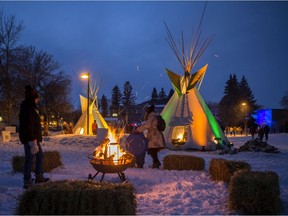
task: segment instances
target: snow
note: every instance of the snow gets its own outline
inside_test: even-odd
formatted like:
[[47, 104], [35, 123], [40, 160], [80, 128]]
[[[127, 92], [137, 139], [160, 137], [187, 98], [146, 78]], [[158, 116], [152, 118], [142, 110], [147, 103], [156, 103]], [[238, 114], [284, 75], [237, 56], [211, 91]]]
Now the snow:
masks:
[[[280, 176], [280, 184], [281, 200], [283, 207], [281, 214], [288, 214], [288, 171], [287, 167], [288, 157], [288, 134], [271, 134], [268, 143], [279, 149], [282, 153], [242, 152], [232, 155], [221, 155], [217, 152], [192, 152], [163, 150], [159, 153], [159, 157], [162, 162], [166, 154], [181, 154], [198, 156], [205, 159], [205, 171], [179, 171], [173, 170], [153, 169], [148, 167], [152, 162], [150, 156], [146, 155], [144, 169], [132, 168], [127, 168], [124, 172], [129, 183], [133, 184], [136, 190], [137, 210], [137, 215], [183, 215], [187, 214], [192, 215], [218, 215], [239, 214], [227, 208], [228, 200], [228, 187], [226, 183], [212, 181], [208, 171], [211, 158], [223, 158], [229, 160], [239, 160], [248, 162], [254, 171], [274, 171]], [[53, 181], [58, 180], [87, 180], [89, 174], [95, 175], [96, 171], [90, 163], [87, 156], [93, 153], [95, 148], [98, 144], [94, 136], [74, 135], [59, 134], [46, 137], [42, 145], [43, 151], [58, 151], [61, 155], [63, 166], [44, 174]], [[17, 197], [24, 192], [23, 185], [23, 177], [22, 173], [14, 173], [12, 167], [12, 158], [16, 155], [24, 155], [24, 150], [23, 146], [19, 141], [17, 134], [12, 134], [10, 142], [4, 142], [0, 141], [0, 214], [10, 215], [14, 214], [17, 202]], [[238, 136], [229, 138], [236, 148], [240, 147], [252, 137]], [[105, 174], [103, 182], [120, 182], [118, 174]], [[99, 181], [102, 175], [98, 175], [93, 181]]]

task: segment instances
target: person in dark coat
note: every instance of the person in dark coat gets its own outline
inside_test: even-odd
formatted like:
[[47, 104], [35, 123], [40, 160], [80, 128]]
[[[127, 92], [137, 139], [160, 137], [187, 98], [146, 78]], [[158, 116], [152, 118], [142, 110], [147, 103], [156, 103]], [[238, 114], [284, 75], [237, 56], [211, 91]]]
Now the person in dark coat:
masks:
[[252, 140], [254, 140], [254, 136], [257, 131], [258, 125], [258, 124], [253, 122], [253, 124], [252, 122], [249, 126], [249, 131], [252, 137]]
[[264, 131], [262, 127], [259, 127], [258, 130], [258, 136], [261, 141], [262, 142], [264, 135]]
[[22, 187], [27, 188], [32, 185], [31, 175], [31, 171], [32, 165], [36, 157], [35, 166], [35, 183], [47, 182], [50, 178], [44, 178], [42, 170], [43, 156], [43, 152], [40, 143], [42, 140], [41, 124], [40, 117], [36, 105], [39, 100], [38, 94], [36, 92], [33, 88], [29, 85], [25, 87], [25, 100], [21, 104], [19, 118], [20, 125], [19, 130], [19, 137], [21, 142], [24, 146], [25, 155], [24, 172], [24, 186]]
[[263, 129], [265, 136], [265, 140], [268, 141], [268, 136], [270, 129], [270, 128], [266, 123], [263, 127]]

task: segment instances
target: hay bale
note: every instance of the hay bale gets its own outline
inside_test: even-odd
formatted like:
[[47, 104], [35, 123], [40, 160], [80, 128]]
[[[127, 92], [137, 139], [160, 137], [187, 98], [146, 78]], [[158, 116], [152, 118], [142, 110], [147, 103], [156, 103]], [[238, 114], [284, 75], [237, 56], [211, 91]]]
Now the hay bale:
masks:
[[228, 205], [230, 209], [238, 210], [243, 211], [244, 214], [270, 215], [279, 213], [281, 205], [280, 200], [279, 179], [278, 175], [274, 172], [264, 172], [254, 171], [254, 172], [243, 170], [236, 173], [231, 179], [229, 189]]
[[203, 158], [187, 155], [166, 155], [163, 160], [163, 167], [164, 169], [175, 170], [204, 170], [205, 166], [205, 162]]
[[130, 184], [121, 184], [103, 183], [88, 181], [57, 181], [53, 182], [49, 182], [38, 186], [38, 185], [32, 187], [25, 192], [19, 199], [15, 214], [20, 215], [73, 215], [85, 215], [89, 214], [96, 215], [136, 215], [136, 198], [134, 192], [134, 187]]
[[[43, 152], [44, 156], [43, 157], [43, 161], [42, 168], [43, 172], [50, 172], [51, 170], [60, 166], [63, 165], [61, 161], [61, 157], [58, 151], [48, 151], [47, 152]], [[16, 172], [23, 172], [24, 168], [24, 166], [25, 156], [14, 156], [12, 159], [12, 163], [13, 171]], [[35, 164], [33, 164], [32, 167], [32, 171], [36, 170], [35, 169]]]
[[231, 177], [236, 172], [243, 169], [246, 170], [251, 170], [251, 168], [249, 164], [243, 161], [228, 161], [230, 160], [212, 158], [209, 165], [209, 173], [213, 181], [220, 181], [229, 182]]

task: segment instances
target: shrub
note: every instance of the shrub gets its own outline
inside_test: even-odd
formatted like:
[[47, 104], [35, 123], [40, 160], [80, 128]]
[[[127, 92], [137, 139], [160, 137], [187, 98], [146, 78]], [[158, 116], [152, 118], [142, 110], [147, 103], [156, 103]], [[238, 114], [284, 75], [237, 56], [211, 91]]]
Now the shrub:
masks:
[[251, 168], [249, 164], [245, 162], [241, 161], [228, 161], [230, 160], [212, 158], [210, 162], [209, 169], [209, 173], [213, 181], [220, 181], [229, 182], [231, 177], [236, 172], [239, 170], [243, 169], [247, 170], [251, 170]]
[[277, 174], [273, 172], [262, 172], [256, 171], [252, 172], [245, 170], [243, 170], [236, 173], [231, 179], [229, 189], [229, 194], [228, 205], [230, 209], [242, 210], [244, 214], [251, 214], [266, 215], [275, 214], [279, 213], [280, 209], [280, 197], [279, 182], [279, 178]]
[[83, 215], [89, 214], [98, 215], [136, 215], [136, 200], [134, 192], [134, 187], [130, 184], [99, 183], [91, 181], [56, 181], [54, 182], [48, 182], [41, 185], [36, 185], [27, 190], [19, 199], [15, 214], [50, 215], [76, 215], [74, 214]]
[[163, 160], [163, 165], [164, 169], [175, 170], [204, 170], [205, 166], [205, 162], [203, 158], [187, 155], [166, 155]]
[[[50, 172], [51, 170], [60, 166], [63, 165], [61, 161], [61, 157], [58, 151], [49, 151], [47, 152], [43, 152], [44, 155], [42, 168], [43, 172]], [[25, 156], [14, 156], [12, 160], [12, 165], [14, 173], [15, 172], [23, 172], [24, 168], [24, 166]], [[35, 169], [35, 165], [33, 163], [32, 167], [32, 171], [36, 170]]]

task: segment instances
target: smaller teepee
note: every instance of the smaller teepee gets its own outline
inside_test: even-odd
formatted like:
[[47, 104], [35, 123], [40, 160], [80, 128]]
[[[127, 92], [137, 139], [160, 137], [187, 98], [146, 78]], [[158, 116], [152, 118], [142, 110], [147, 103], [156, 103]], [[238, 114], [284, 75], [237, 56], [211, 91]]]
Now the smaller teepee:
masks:
[[[97, 93], [99, 89], [100, 88], [95, 88], [95, 90], [90, 89], [91, 100], [89, 104], [90, 104], [89, 109], [89, 126], [91, 126], [95, 119], [98, 125], [98, 129], [100, 130], [104, 128], [108, 130], [108, 125], [105, 120], [102, 116], [98, 109], [97, 104]], [[80, 102], [81, 106], [82, 114], [75, 126], [74, 125], [73, 132], [75, 134], [87, 134], [87, 98], [84, 97], [80, 95]], [[89, 135], [92, 135], [92, 131], [90, 127], [89, 130]]]

